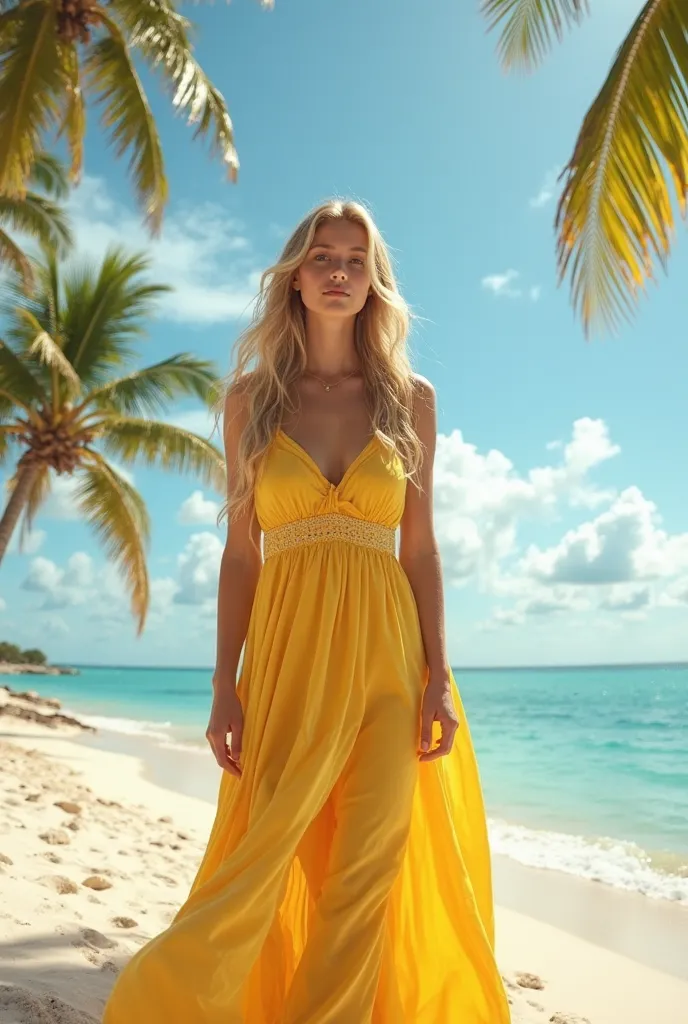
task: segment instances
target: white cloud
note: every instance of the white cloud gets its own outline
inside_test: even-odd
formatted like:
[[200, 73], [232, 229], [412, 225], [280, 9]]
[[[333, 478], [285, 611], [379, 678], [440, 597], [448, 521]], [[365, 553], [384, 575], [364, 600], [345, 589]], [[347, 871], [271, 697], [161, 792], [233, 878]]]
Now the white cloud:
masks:
[[181, 504], [176, 521], [183, 525], [215, 525], [220, 511], [220, 503], [205, 498], [202, 491], [196, 490]]
[[481, 280], [482, 287], [497, 297], [503, 298], [518, 299], [527, 296], [530, 301], [534, 303], [538, 301], [541, 295], [541, 285], [532, 285], [525, 289], [521, 285], [519, 272], [513, 269], [509, 269], [502, 273], [492, 274], [484, 276]]
[[624, 586], [612, 586], [607, 594], [600, 602], [600, 607], [606, 610], [621, 612], [636, 612], [648, 606], [651, 600], [651, 589], [647, 586]]
[[541, 208], [548, 204], [553, 197], [557, 187], [557, 183], [561, 168], [557, 167], [552, 169], [546, 174], [538, 192], [529, 201], [530, 208]]
[[35, 554], [39, 551], [46, 539], [46, 532], [40, 529], [34, 528], [25, 534], [20, 545], [21, 531], [18, 527], [14, 532], [8, 548], [8, 553], [13, 554], [17, 554], [30, 555]]
[[79, 484], [79, 475], [71, 476], [51, 474], [51, 488], [49, 496], [41, 509], [41, 515], [50, 518], [64, 520], [76, 520], [80, 518], [80, 514], [76, 501], [76, 496]]
[[599, 585], [638, 582], [673, 576], [688, 568], [688, 534], [670, 536], [659, 527], [660, 519], [655, 504], [645, 498], [637, 487], [629, 487], [619, 495], [610, 508], [595, 519], [568, 531], [559, 544], [543, 551], [534, 545], [529, 548], [522, 562], [522, 571], [537, 580], [585, 585]]
[[218, 535], [207, 532], [192, 534], [184, 550], [178, 557], [179, 573], [179, 588], [174, 597], [175, 602], [179, 604], [201, 605], [216, 600], [220, 565], [224, 546]]
[[590, 470], [618, 453], [620, 449], [610, 441], [608, 429], [603, 421], [584, 418], [574, 422], [571, 440], [562, 447], [559, 464], [535, 468], [520, 476], [507, 456], [495, 449], [482, 455], [474, 445], [468, 444], [459, 430], [438, 437], [434, 476], [435, 480], [434, 503], [437, 536], [441, 547], [447, 582], [456, 584], [478, 573], [484, 581], [495, 581], [500, 563], [516, 549], [517, 526], [523, 518], [541, 519], [552, 514], [559, 503], [590, 506], [607, 499], [609, 495], [593, 486], [586, 477]]
[[63, 570], [59, 569], [55, 563], [43, 557], [39, 556], [32, 561], [27, 577], [22, 585], [24, 589], [44, 593], [49, 593], [59, 585], [63, 576]]
[[519, 298], [522, 294], [521, 289], [515, 285], [520, 275], [516, 270], [510, 269], [503, 273], [484, 276], [481, 281], [482, 287], [499, 297]]
[[201, 201], [192, 208], [171, 208], [166, 212], [161, 236], [155, 240], [150, 237], [139, 215], [111, 197], [102, 178], [85, 177], [79, 187], [73, 190], [68, 206], [73, 222], [77, 253], [99, 259], [110, 244], [124, 245], [127, 250], [145, 250], [151, 258], [151, 279], [173, 286], [174, 291], [159, 301], [160, 315], [169, 320], [197, 324], [222, 323], [249, 315], [258, 289], [260, 273], [243, 225], [228, 215], [224, 206]]
[[85, 603], [94, 580], [93, 565], [91, 557], [84, 552], [76, 552], [68, 559], [65, 569], [60, 568], [52, 561], [41, 556], [32, 560], [27, 576], [21, 585], [23, 589], [45, 595], [41, 610], [51, 610], [78, 605]]
[[0, 597], [0, 611], [2, 611], [6, 610], [7, 605], [4, 599]]
[[547, 622], [555, 615], [566, 613], [583, 612], [591, 607], [590, 600], [573, 587], [559, 587], [549, 588], [535, 586], [521, 579], [514, 588], [527, 593], [510, 608], [496, 607], [486, 626], [519, 626], [529, 621]]

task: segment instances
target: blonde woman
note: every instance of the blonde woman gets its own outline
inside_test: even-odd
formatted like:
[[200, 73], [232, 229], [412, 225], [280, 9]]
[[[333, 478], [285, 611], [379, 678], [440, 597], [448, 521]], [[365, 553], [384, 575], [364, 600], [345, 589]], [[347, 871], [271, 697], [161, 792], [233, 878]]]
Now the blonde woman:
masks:
[[312, 211], [292, 234], [277, 265], [265, 273], [254, 321], [239, 342], [236, 371], [227, 390], [224, 421], [230, 526], [220, 572], [214, 700], [206, 737], [223, 772], [215, 823], [191, 893], [168, 929], [141, 949], [121, 973], [105, 1011], [104, 1024], [504, 1024], [510, 1013], [494, 958], [491, 874], [484, 808], [470, 736], [446, 656], [441, 569], [432, 518], [432, 481], [436, 426], [434, 390], [410, 369], [406, 348], [409, 314], [397, 288], [385, 243], [367, 211], [356, 203], [331, 201]]

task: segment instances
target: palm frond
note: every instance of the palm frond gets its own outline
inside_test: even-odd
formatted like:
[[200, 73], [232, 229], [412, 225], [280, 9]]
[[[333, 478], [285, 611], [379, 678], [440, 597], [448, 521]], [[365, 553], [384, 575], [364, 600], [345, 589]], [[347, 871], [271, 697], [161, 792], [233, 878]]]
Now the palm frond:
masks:
[[672, 191], [684, 216], [688, 189], [688, 5], [667, 0], [650, 0], [644, 7], [621, 48], [604, 85], [588, 111], [564, 175], [565, 182], [556, 217], [559, 271], [562, 278], [569, 272], [573, 302], [587, 332], [594, 324], [612, 328], [630, 315], [642, 290], [652, 277], [655, 261], [664, 266], [670, 251], [674, 225]]
[[125, 377], [117, 379], [93, 391], [88, 396], [84, 406], [110, 409], [125, 415], [141, 416], [162, 411], [172, 399], [183, 396], [199, 397], [206, 405], [211, 405], [216, 395], [215, 389], [218, 378], [218, 371], [212, 363], [187, 354], [180, 354], [158, 363], [133, 372]]
[[195, 126], [194, 137], [202, 136], [210, 139], [212, 153], [224, 162], [231, 180], [236, 180], [239, 164], [234, 142], [233, 128], [224, 97], [208, 78], [193, 56], [192, 47], [188, 33], [191, 24], [177, 12], [167, 0], [149, 0], [144, 7], [136, 0], [112, 0], [113, 6], [127, 30], [130, 43], [144, 58], [151, 68], [159, 70], [171, 88], [174, 108], [187, 115], [187, 123]]
[[[21, 248], [4, 230], [0, 227], [0, 265], [4, 265], [19, 278], [24, 289], [29, 290], [34, 286], [34, 276], [30, 258]], [[0, 211], [4, 200], [0, 196]]]
[[483, 0], [481, 8], [488, 21], [488, 30], [501, 29], [497, 50], [504, 69], [520, 68], [530, 70], [540, 63], [549, 51], [555, 39], [560, 42], [565, 30], [581, 23], [589, 8], [588, 0]]
[[[30, 310], [24, 307], [17, 309], [16, 313], [25, 323], [28, 329], [34, 333], [34, 337], [28, 349], [28, 354], [41, 364], [53, 371], [55, 383], [57, 378], [61, 378], [65, 385], [65, 394], [70, 397], [77, 396], [81, 389], [81, 381], [61, 349], [59, 342], [48, 333]], [[53, 387], [53, 398], [56, 397], [57, 387]]]
[[63, 107], [58, 137], [66, 136], [71, 159], [70, 168], [70, 175], [73, 182], [78, 182], [83, 164], [83, 147], [86, 128], [86, 114], [84, 94], [81, 87], [80, 66], [78, 55], [75, 49], [71, 48], [65, 55], [64, 66], [66, 81], [66, 89], [63, 101]]
[[127, 463], [136, 463], [158, 467], [176, 472], [191, 472], [220, 493], [226, 491], [224, 462], [221, 452], [206, 439], [172, 424], [130, 417], [117, 418], [113, 416], [104, 419], [104, 432], [100, 440], [107, 452]]
[[168, 186], [164, 171], [163, 153], [155, 121], [142, 85], [131, 59], [127, 42], [115, 22], [100, 10], [99, 17], [110, 34], [94, 43], [90, 50], [85, 69], [87, 81], [103, 111], [101, 119], [119, 156], [130, 151], [129, 170], [149, 227], [155, 233], [159, 232], [163, 212], [168, 196]]
[[14, 230], [30, 236], [43, 247], [53, 247], [63, 254], [73, 243], [68, 217], [62, 207], [52, 199], [34, 192], [27, 192], [23, 197], [0, 195], [0, 223], [8, 225]]
[[84, 517], [104, 546], [108, 557], [114, 561], [124, 579], [131, 596], [132, 610], [138, 622], [138, 634], [143, 631], [149, 604], [149, 581], [145, 553], [150, 531], [149, 517], [142, 496], [97, 452], [90, 452], [90, 462], [81, 477], [76, 500]]
[[46, 403], [46, 394], [38, 381], [25, 361], [18, 356], [5, 342], [0, 341], [0, 393], [12, 403], [30, 413], [35, 403]]
[[[30, 176], [30, 182], [33, 187], [41, 190], [57, 200], [62, 200], [67, 198], [69, 191], [69, 181], [63, 164], [58, 158], [48, 152], [39, 152], [36, 157], [32, 166]], [[69, 52], [76, 58], [74, 51]]]
[[63, 47], [57, 38], [56, 6], [49, 0], [38, 0], [32, 3], [18, 5], [0, 16], [0, 43], [3, 49], [0, 64], [0, 194], [22, 195], [39, 151], [41, 139], [55, 125], [58, 111], [58, 98], [64, 87], [62, 60]]
[[144, 279], [150, 265], [149, 258], [142, 254], [127, 254], [120, 248], [109, 248], [98, 269], [86, 264], [73, 268], [65, 280], [64, 291], [64, 307], [61, 320], [64, 339], [63, 351], [86, 387], [101, 386], [116, 368], [124, 364], [133, 354], [132, 342], [145, 334], [147, 320], [152, 317], [156, 301], [170, 290], [167, 286], [147, 283]]
[[31, 532], [36, 515], [51, 493], [51, 480], [50, 471], [47, 465], [42, 465], [33, 477], [23, 514], [19, 539], [19, 546], [21, 550], [28, 534]]
[[[21, 428], [16, 423], [0, 423], [0, 467], [4, 465], [5, 460], [12, 451], [12, 447], [16, 440], [16, 436]], [[6, 410], [0, 408], [0, 416], [4, 416]]]

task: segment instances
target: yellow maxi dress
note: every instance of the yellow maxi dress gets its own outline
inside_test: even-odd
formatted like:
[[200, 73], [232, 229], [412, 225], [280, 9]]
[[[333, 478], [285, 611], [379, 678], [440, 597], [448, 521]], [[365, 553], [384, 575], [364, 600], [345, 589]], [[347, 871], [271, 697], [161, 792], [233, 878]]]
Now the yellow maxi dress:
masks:
[[256, 511], [264, 534], [265, 558], [257, 586], [238, 686], [245, 717], [242, 779], [223, 773], [214, 827], [190, 894], [169, 927], [137, 952], [117, 979], [102, 1024], [509, 1024], [508, 1004], [493, 954], [494, 931], [490, 860], [481, 787], [469, 731], [456, 688], [455, 699], [461, 723], [451, 755], [431, 763], [418, 763], [420, 705], [426, 673], [417, 609], [409, 582], [394, 553], [394, 533], [404, 510], [406, 483], [401, 464], [375, 436], [352, 464], [337, 487], [328, 481], [302, 447], [280, 430], [266, 454], [255, 488]]

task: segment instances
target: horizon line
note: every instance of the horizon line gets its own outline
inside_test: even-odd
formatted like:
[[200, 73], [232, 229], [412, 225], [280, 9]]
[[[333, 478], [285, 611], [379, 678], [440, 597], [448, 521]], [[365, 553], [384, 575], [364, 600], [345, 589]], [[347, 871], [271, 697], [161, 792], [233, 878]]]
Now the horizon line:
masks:
[[[677, 661], [621, 662], [594, 662], [590, 663], [501, 665], [450, 665], [452, 672], [519, 671], [533, 671], [622, 668], [688, 668], [688, 660]], [[164, 671], [200, 671], [213, 673], [213, 666], [166, 665], [71, 662], [53, 662], [51, 667], [62, 668], [116, 668], [120, 669]]]

